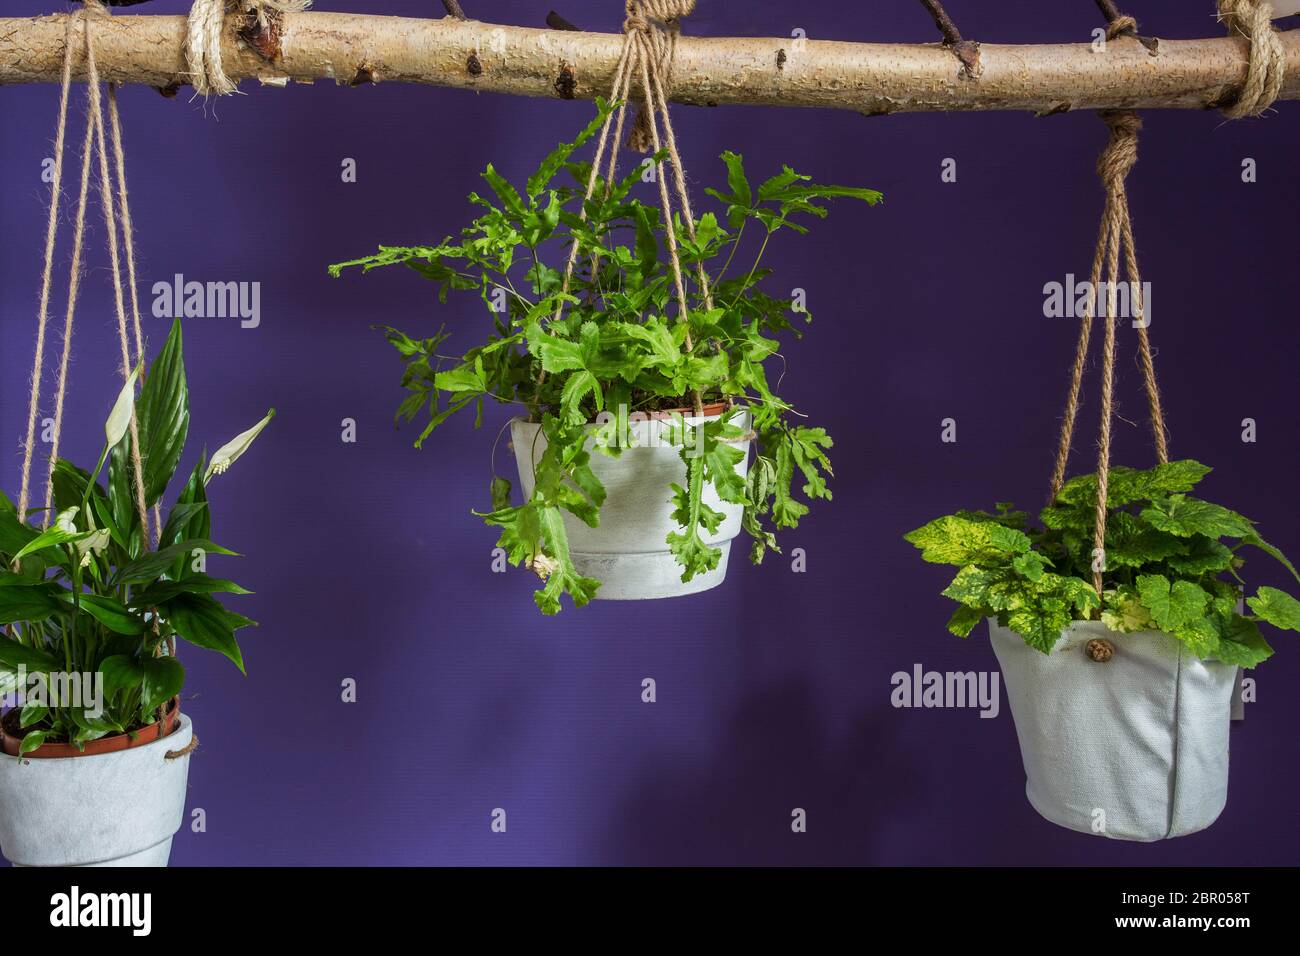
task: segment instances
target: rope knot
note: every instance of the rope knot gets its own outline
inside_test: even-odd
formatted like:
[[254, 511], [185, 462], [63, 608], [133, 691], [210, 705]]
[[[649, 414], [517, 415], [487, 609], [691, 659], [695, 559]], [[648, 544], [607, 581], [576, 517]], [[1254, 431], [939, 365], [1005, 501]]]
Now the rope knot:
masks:
[[1283, 85], [1286, 68], [1286, 54], [1277, 32], [1272, 25], [1274, 13], [1272, 5], [1265, 0], [1217, 0], [1219, 19], [1227, 25], [1229, 32], [1247, 37], [1251, 43], [1246, 78], [1235, 100], [1222, 109], [1224, 115], [1232, 119], [1262, 115], [1277, 98]]
[[[657, 79], [666, 97], [671, 87], [671, 76], [677, 38], [680, 33], [680, 20], [694, 12], [695, 0], [628, 0], [625, 7], [627, 15], [623, 28], [626, 37]], [[628, 148], [641, 152], [650, 152], [652, 147], [647, 104], [643, 102], [636, 115], [627, 142]]]
[[668, 25], [675, 25], [675, 22], [688, 16], [695, 10], [696, 0], [628, 0], [626, 7], [628, 22], [635, 21], [638, 29], [646, 29], [649, 21], [653, 20]]
[[1134, 17], [1121, 14], [1109, 23], [1106, 30], [1106, 40], [1114, 40], [1123, 35], [1136, 34], [1137, 22]]
[[1137, 146], [1138, 136], [1142, 123], [1136, 112], [1129, 110], [1110, 110], [1099, 113], [1110, 129], [1110, 141], [1097, 161], [1097, 173], [1108, 190], [1122, 188], [1124, 181], [1138, 159]]
[[188, 17], [185, 47], [188, 75], [196, 93], [205, 97], [211, 94], [224, 95], [236, 92], [237, 84], [224, 72], [221, 46], [227, 8], [255, 16], [260, 29], [264, 30], [268, 23], [268, 11], [278, 16], [285, 13], [306, 11], [313, 0], [215, 0], [193, 0]]

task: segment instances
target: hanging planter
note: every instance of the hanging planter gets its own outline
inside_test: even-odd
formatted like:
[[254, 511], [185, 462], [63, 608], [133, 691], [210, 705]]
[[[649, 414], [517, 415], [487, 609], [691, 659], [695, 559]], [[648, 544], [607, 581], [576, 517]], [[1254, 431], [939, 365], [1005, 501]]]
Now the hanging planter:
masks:
[[1258, 625], [1300, 630], [1300, 602], [1278, 588], [1260, 587], [1237, 611], [1244, 592], [1237, 578], [1246, 545], [1265, 551], [1295, 570], [1242, 515], [1187, 494], [1209, 469], [1192, 461], [1173, 461], [1146, 471], [1110, 468], [1102, 581], [1092, 579], [1097, 483], [1095, 474], [1071, 479], [1039, 515], [1040, 527], [1030, 527], [1026, 514], [1004, 507], [995, 514], [966, 511], [940, 518], [906, 535], [928, 561], [961, 568], [943, 595], [960, 602], [948, 628], [963, 638], [986, 618], [1010, 703], [1026, 772], [1028, 800], [1043, 817], [1064, 827], [1119, 839], [1151, 841], [1192, 833], [1213, 823], [1225, 804], [1228, 778], [1228, 728], [1237, 668], [1256, 666], [1273, 653]]
[[[244, 670], [235, 631], [254, 622], [225, 608], [213, 595], [247, 593], [237, 583], [207, 574], [209, 557], [234, 554], [211, 541], [207, 483], [241, 456], [274, 413], [194, 467], [162, 525], [150, 520], [180, 461], [188, 430], [189, 412], [180, 323], [176, 321], [137, 398], [134, 393], [139, 371], [131, 373], [106, 423], [106, 441], [95, 470], [88, 472], [59, 457], [51, 463], [46, 506], [35, 515], [57, 513], [48, 527], [24, 522], [26, 488], [19, 507], [0, 494], [0, 622], [9, 628], [0, 638], [0, 691], [17, 699], [0, 723], [0, 854], [20, 865], [164, 865], [183, 812], [189, 757], [197, 742], [190, 719], [179, 711], [185, 672], [176, 655], [176, 638], [217, 651]], [[107, 461], [107, 483], [97, 480]], [[145, 459], [138, 448], [154, 450]]]
[[[1295, 567], [1259, 534], [1252, 520], [1189, 493], [1211, 469], [1192, 460], [1168, 461], [1164, 421], [1140, 299], [1134, 317], [1158, 463], [1148, 471], [1112, 466], [1109, 461], [1116, 331], [1116, 288], [1122, 251], [1132, 289], [1141, 288], [1123, 179], [1136, 159], [1137, 116], [1127, 112], [1104, 114], [1112, 138], [1097, 167], [1107, 188], [1107, 203], [1091, 280], [1093, 296], [1081, 325], [1048, 505], [1032, 527], [1027, 515], [1001, 503], [995, 513], [963, 511], [937, 519], [905, 536], [927, 560], [960, 568], [944, 595], [960, 603], [947, 627], [963, 638], [986, 618], [1007, 690], [1026, 772], [1028, 801], [1047, 820], [1074, 830], [1125, 840], [1152, 841], [1193, 833], [1212, 824], [1225, 806], [1228, 784], [1228, 729], [1238, 668], [1256, 666], [1273, 653], [1259, 624], [1300, 631], [1300, 602], [1277, 588], [1260, 587], [1247, 599], [1239, 574], [1247, 547], [1272, 555], [1299, 581]], [[1064, 481], [1103, 264], [1108, 278], [1102, 375], [1098, 472]]]
[[[680, 527], [665, 489], [688, 484], [689, 470], [671, 440], [674, 419], [662, 416], [630, 422], [627, 429], [632, 445], [617, 457], [591, 456], [591, 470], [606, 492], [599, 525], [592, 527], [565, 512], [563, 518], [571, 559], [578, 574], [601, 582], [600, 598], [625, 600], [669, 597], [699, 592], [721, 584], [726, 575], [731, 542], [741, 531], [744, 505], [722, 499], [714, 482], [705, 482], [701, 497], [702, 505], [723, 516], [714, 528], [701, 533], [703, 545], [721, 552], [716, 566], [683, 582], [680, 563], [666, 542]], [[540, 425], [518, 417], [509, 423], [523, 497], [531, 499], [536, 485], [535, 474], [549, 444]], [[743, 433], [730, 445], [743, 456], [748, 451], [749, 415], [744, 410], [729, 410], [724, 403], [704, 407], [704, 417], [696, 417], [687, 410], [674, 410], [689, 429], [722, 423]], [[587, 449], [597, 447], [604, 437], [601, 426], [588, 426]], [[745, 479], [746, 457], [741, 457], [734, 468], [738, 478]]]
[[[165, 865], [183, 815], [189, 759], [198, 742], [189, 719], [179, 711], [185, 671], [176, 654], [177, 639], [218, 651], [244, 671], [235, 631], [254, 622], [225, 608], [215, 595], [247, 593], [237, 583], [208, 574], [208, 557], [233, 553], [212, 542], [207, 484], [244, 454], [275, 412], [196, 464], [164, 519], [161, 504], [183, 456], [189, 428], [189, 401], [180, 321], [176, 321], [146, 376], [143, 372], [144, 339], [134, 290], [135, 262], [116, 89], [110, 85], [105, 119], [95, 62], [91, 19], [81, 20], [84, 48], [76, 47], [70, 22], [55, 143], [56, 150], [18, 504], [0, 492], [0, 697], [7, 702], [0, 733], [0, 854], [19, 865]], [[59, 455], [80, 277], [90, 172], [96, 158], [112, 280], [124, 383], [106, 421], [104, 445], [93, 469], [86, 471]], [[84, 52], [88, 107], [63, 336], [44, 480], [44, 507], [31, 507], [52, 276], [57, 237], [71, 64]]]
[[[725, 152], [726, 186], [705, 191], [720, 203], [720, 211], [693, 215], [663, 91], [658, 56], [664, 23], [630, 16], [610, 106], [598, 100], [598, 115], [573, 142], [560, 145], [518, 189], [489, 166], [483, 175], [493, 195], [469, 197], [486, 211], [453, 239], [431, 246], [380, 247], [378, 254], [329, 267], [335, 277], [348, 267], [406, 266], [438, 284], [442, 303], [452, 291], [470, 291], [488, 308], [489, 331], [456, 357], [442, 354], [447, 332], [417, 338], [387, 327], [388, 339], [408, 363], [402, 384], [410, 392], [397, 418], [429, 417], [415, 446], [453, 414], [473, 406], [480, 425], [485, 399], [512, 405], [522, 413], [510, 426], [524, 498], [512, 503], [510, 480], [493, 478], [491, 508], [480, 513], [513, 563], [531, 568], [547, 582], [534, 598], [543, 613], [556, 614], [566, 593], [578, 607], [595, 598], [669, 597], [704, 590], [723, 580], [731, 540], [742, 529], [754, 538], [750, 557], [756, 564], [776, 542], [774, 530], [795, 528], [809, 507], [797, 497], [830, 499], [830, 435], [807, 424], [773, 391], [768, 369], [785, 370], [777, 335], [810, 318], [801, 297], [774, 298], [759, 287], [771, 271], [761, 262], [773, 234], [785, 229], [806, 233], [801, 217], [826, 215], [822, 200], [846, 196], [875, 204], [881, 196], [870, 189], [817, 185], [788, 168], [752, 188], [739, 155]], [[652, 152], [652, 160], [619, 178], [616, 162], [629, 96], [638, 87], [644, 105], [632, 125], [632, 141]], [[747, 226], [758, 242], [753, 264], [731, 270]], [[657, 192], [658, 204], [645, 204], [631, 194], [642, 180]], [[572, 161], [576, 150], [594, 136], [598, 142], [590, 163]]]
[[[7, 859], [18, 866], [166, 866], [173, 838], [183, 821], [191, 741], [195, 740], [191, 723], [175, 701], [165, 717], [130, 735], [120, 734], [88, 741], [81, 753], [72, 744], [44, 744], [21, 760], [0, 759], [0, 843]], [[2, 733], [5, 754], [16, 757], [21, 747], [21, 733], [14, 718]]]
[[1105, 654], [1115, 635], [1102, 621], [1078, 621], [1067, 626], [1048, 654], [1029, 646], [1021, 635], [992, 621], [989, 629], [1011, 708], [1027, 778], [1026, 793], [1033, 808], [1047, 820], [1073, 830], [1127, 840], [1152, 841], [1194, 833], [1214, 823], [1227, 802], [1230, 707], [1238, 666], [1218, 660], [1200, 660], [1180, 640], [1155, 630], [1126, 633], [1104, 665], [1089, 652]]

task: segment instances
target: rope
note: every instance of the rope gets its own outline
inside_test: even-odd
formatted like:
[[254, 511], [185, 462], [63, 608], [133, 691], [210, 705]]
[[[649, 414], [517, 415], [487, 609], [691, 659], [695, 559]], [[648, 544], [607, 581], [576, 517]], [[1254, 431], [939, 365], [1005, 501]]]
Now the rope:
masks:
[[308, 8], [313, 0], [193, 0], [187, 23], [186, 39], [184, 46], [188, 73], [195, 90], [201, 96], [230, 94], [237, 90], [237, 84], [226, 75], [223, 68], [221, 45], [225, 15], [228, 5], [256, 15], [259, 24], [264, 30], [267, 23], [267, 9], [276, 13], [300, 12]]
[[[45, 526], [49, 522], [53, 490], [53, 470], [58, 458], [76, 308], [80, 287], [92, 155], [98, 157], [100, 192], [111, 260], [124, 382], [130, 380], [131, 371], [144, 357], [144, 343], [137, 296], [133, 231], [125, 173], [125, 161], [116, 86], [109, 84], [109, 124], [115, 177], [111, 178], [104, 130], [105, 126], [90, 18], [109, 15], [101, 0], [85, 0], [83, 10], [67, 18], [50, 215], [48, 222], [38, 318], [37, 343], [32, 374], [28, 429], [25, 443], [19, 515], [25, 515], [29, 496], [30, 468], [34, 450], [35, 424], [39, 403], [54, 249], [56, 245], [75, 26], [82, 23], [87, 80], [87, 119], [83, 144], [79, 195], [76, 212], [63, 340], [57, 382], [49, 464], [45, 485]], [[154, 506], [154, 526], [151, 530], [144, 486], [138, 423], [133, 406], [130, 431], [136, 509], [140, 519], [144, 546], [147, 550], [162, 525], [159, 505]], [[112, 186], [116, 183], [125, 243], [134, 333], [135, 359], [130, 352]], [[192, 752], [198, 742], [196, 737], [186, 748], [166, 755], [169, 760]], [[175, 656], [175, 638], [167, 639], [168, 654]], [[159, 628], [155, 611], [153, 629]]]
[[[644, 135], [644, 142], [657, 153], [662, 149], [658, 123], [662, 122], [677, 197], [688, 236], [694, 241], [695, 229], [685, 182], [685, 174], [671, 121], [666, 94], [666, 72], [670, 70], [679, 20], [693, 12], [696, 0], [626, 0], [623, 47], [616, 69], [610, 98], [620, 105], [604, 119], [598, 136], [596, 150], [589, 173], [579, 220], [586, 222], [586, 202], [591, 198], [606, 149], [610, 147], [604, 194], [608, 198], [617, 168], [617, 150], [625, 120], [627, 97], [638, 74], [643, 99], [629, 141], [630, 147]], [[692, 353], [694, 346], [689, 328], [689, 307], [673, 221], [671, 198], [663, 176], [656, 177], [673, 279], [679, 305], [679, 321], [687, 324], [684, 351]], [[563, 294], [569, 290], [580, 244], [576, 236], [570, 248], [561, 287]], [[712, 293], [702, 263], [697, 263], [697, 280], [707, 309], [713, 307]], [[702, 394], [697, 390], [692, 393], [695, 416], [703, 417]], [[536, 396], [539, 396], [547, 375], [543, 369], [538, 376]], [[564, 300], [558, 302], [551, 323], [561, 318]], [[609, 134], [612, 126], [615, 131], [611, 147]]]
[[[99, 165], [101, 202], [107, 235], [121, 352], [123, 380], [127, 381], [134, 366], [128, 336], [116, 219], [104, 129], [104, 117], [99, 86], [99, 76], [95, 61], [92, 35], [87, 21], [85, 33], [87, 84], [89, 103], [90, 121], [93, 125]], [[137, 415], [133, 404], [129, 430], [135, 504], [140, 519], [144, 546], [148, 547], [152, 539], [148, 510], [145, 499], [144, 477]]]
[[[1117, 290], [1122, 266], [1134, 291], [1132, 299], [1153, 439], [1158, 462], [1168, 462], [1167, 435], [1141, 299], [1141, 285], [1125, 179], [1137, 160], [1137, 138], [1142, 122], [1134, 111], [1117, 110], [1099, 113], [1110, 129], [1110, 138], [1097, 163], [1097, 171], [1107, 194], [1091, 271], [1091, 292], [1080, 327], [1051, 484], [1050, 502], [1055, 500], [1063, 484], [1077, 416], [1079, 395], [1102, 276], [1106, 278], [1107, 297], [1104, 335], [1094, 537], [1095, 553], [1104, 554], [1110, 462], [1111, 426], [1114, 413], [1114, 371], [1116, 343]], [[1094, 588], [1102, 593], [1102, 570], [1094, 571]], [[1119, 20], [1110, 25], [1115, 30]]]
[[169, 761], [177, 759], [190, 754], [198, 748], [199, 744], [199, 739], [197, 735], [192, 733], [190, 741], [183, 748], [168, 751], [164, 754], [164, 758]]
[[1274, 12], [1268, 0], [1217, 0], [1219, 19], [1225, 22], [1230, 33], [1237, 33], [1250, 39], [1250, 54], [1246, 79], [1235, 101], [1223, 109], [1224, 116], [1235, 119], [1263, 114], [1279, 95], [1284, 82], [1286, 67], [1286, 55], [1280, 39], [1272, 24]]
[[1137, 20], [1130, 15], [1120, 14], [1109, 22], [1106, 32], [1106, 40], [1113, 40], [1121, 36], [1135, 34], [1138, 26]]
[[[696, 0], [644, 0], [640, 3], [628, 3], [624, 32], [631, 30], [640, 34], [644, 45], [644, 55], [649, 56], [656, 65], [656, 71], [664, 88], [669, 90], [677, 40], [680, 33], [679, 20], [693, 12]], [[627, 144], [628, 148], [641, 152], [648, 152], [653, 142], [649, 118], [654, 108], [647, 96], [640, 105]]]
[[[121, 123], [117, 100], [118, 84], [113, 83], [108, 85], [109, 122], [120, 208], [127, 267], [127, 285], [130, 291], [130, 297], [136, 357], [141, 360], [145, 353], [138, 299], [134, 243], [134, 232], [125, 173], [125, 159], [122, 138]], [[155, 501], [153, 511], [155, 534], [160, 534], [162, 526], [161, 507], [159, 502]], [[146, 376], [142, 366], [140, 377], [142, 387]]]
[[93, 146], [93, 126], [88, 119], [83, 142], [78, 204], [74, 224], [73, 251], [70, 269], [62, 349], [57, 384], [50, 453], [45, 486], [45, 509], [43, 526], [47, 525], [52, 512], [53, 478], [54, 466], [58, 459], [75, 311], [78, 298], [82, 273], [82, 255]]
[[[55, 143], [55, 161], [52, 173], [52, 192], [47, 227], [37, 319], [37, 336], [30, 383], [29, 406], [22, 467], [18, 513], [20, 521], [24, 520], [30, 500], [30, 479], [42, 376], [49, 301], [52, 283], [53, 258], [58, 226], [58, 208], [61, 195], [64, 151], [72, 62], [72, 35], [78, 16], [69, 16], [66, 28], [60, 98]], [[48, 511], [42, 526], [48, 525]]]

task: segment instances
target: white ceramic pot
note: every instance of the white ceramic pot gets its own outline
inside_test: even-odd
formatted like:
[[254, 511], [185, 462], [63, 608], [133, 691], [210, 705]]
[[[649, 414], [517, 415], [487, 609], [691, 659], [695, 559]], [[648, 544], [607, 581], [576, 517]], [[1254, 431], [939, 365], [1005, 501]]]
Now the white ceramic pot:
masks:
[[136, 748], [95, 755], [64, 758], [16, 758], [0, 754], [0, 851], [13, 864], [23, 866], [167, 866], [173, 836], [183, 821], [190, 754], [167, 761], [165, 753], [184, 748], [194, 736], [190, 719], [181, 713], [178, 728], [169, 736]]
[[[1148, 842], [1190, 834], [1207, 827], [1217, 819], [1227, 800], [1230, 713], [1237, 668], [1217, 661], [1200, 661], [1176, 640], [1158, 631], [1119, 635], [1100, 622], [1075, 622], [1047, 655], [1028, 646], [1021, 636], [990, 621], [990, 633], [1011, 707], [1027, 778], [1026, 792], [1030, 803], [1045, 819], [1069, 829], [1119, 839]], [[1116, 650], [1106, 663], [1094, 662], [1084, 650], [1092, 638], [1107, 638]]]
[[[596, 529], [564, 511], [563, 516], [572, 559], [578, 572], [601, 581], [597, 599], [630, 600], [673, 597], [700, 592], [718, 586], [725, 578], [732, 539], [740, 533], [743, 506], [721, 501], [711, 483], [705, 483], [703, 502], [726, 516], [714, 534], [701, 533], [708, 545], [722, 549], [717, 568], [682, 582], [682, 569], [666, 545], [667, 534], [680, 529], [672, 517], [671, 484], [686, 485], [686, 467], [679, 450], [664, 438], [669, 424], [665, 419], [630, 422], [627, 428], [637, 443], [615, 459], [593, 449], [590, 466], [607, 491]], [[524, 496], [532, 496], [536, 466], [547, 446], [540, 425], [517, 418], [511, 422], [512, 441]], [[751, 419], [745, 409], [733, 409], [728, 420], [748, 433]], [[747, 455], [736, 467], [740, 475], [746, 475], [749, 439], [734, 442]], [[721, 414], [685, 418], [689, 424], [721, 418]], [[596, 426], [589, 426], [588, 448], [594, 445]]]

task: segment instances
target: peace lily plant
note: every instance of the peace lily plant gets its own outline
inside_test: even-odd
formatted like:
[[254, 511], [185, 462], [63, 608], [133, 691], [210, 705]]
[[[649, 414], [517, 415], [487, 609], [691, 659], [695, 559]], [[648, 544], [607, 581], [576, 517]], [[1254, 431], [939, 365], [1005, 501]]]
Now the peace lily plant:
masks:
[[[810, 508], [804, 499], [830, 499], [830, 438], [775, 393], [771, 377], [786, 368], [779, 335], [795, 337], [812, 316], [790, 297], [772, 295], [759, 288], [773, 271], [763, 263], [772, 236], [781, 231], [808, 232], [800, 217], [825, 217], [824, 200], [842, 196], [876, 204], [881, 194], [865, 188], [817, 185], [789, 168], [752, 187], [739, 154], [725, 152], [726, 187], [705, 190], [720, 206], [688, 224], [664, 221], [659, 209], [630, 195], [648, 171], [664, 175], [663, 154], [612, 183], [599, 178], [590, 199], [583, 201], [591, 164], [571, 160], [572, 153], [598, 131], [611, 107], [600, 102], [598, 114], [573, 142], [559, 145], [518, 190], [489, 165], [483, 174], [492, 196], [471, 194], [470, 201], [485, 211], [456, 237], [421, 246], [382, 246], [376, 254], [329, 267], [336, 277], [347, 267], [405, 266], [437, 284], [442, 304], [451, 291], [475, 293], [486, 307], [489, 324], [460, 355], [443, 354], [448, 331], [416, 336], [385, 326], [388, 339], [407, 362], [402, 384], [410, 393], [397, 411], [398, 420], [425, 419], [416, 447], [451, 416], [472, 406], [478, 426], [487, 400], [516, 406], [534, 427], [533, 435], [515, 430], [516, 455], [522, 439], [539, 448], [520, 503], [512, 503], [510, 480], [494, 476], [484, 522], [500, 530], [499, 544], [515, 565], [527, 565], [546, 580], [534, 599], [544, 614], [558, 613], [564, 593], [579, 607], [594, 598], [601, 583], [574, 564], [569, 538], [598, 527], [608, 502], [600, 458], [617, 459], [628, 449], [626, 421], [643, 416], [668, 421], [661, 434], [681, 457], [679, 480], [667, 480], [651, 499], [671, 512], [667, 537], [650, 544], [670, 551], [683, 583], [716, 570], [723, 550], [709, 540], [733, 507], [753, 540], [751, 558], [756, 564], [776, 543], [775, 530], [795, 528]], [[679, 249], [687, 301], [675, 303], [674, 281], [665, 256], [669, 228]], [[747, 229], [762, 238], [749, 268], [732, 269]], [[575, 243], [578, 268], [565, 288], [564, 262]], [[747, 469], [745, 443], [752, 438], [757, 452]], [[699, 267], [707, 270], [709, 297], [696, 278]], [[738, 408], [752, 416], [752, 430], [735, 414]], [[553, 183], [564, 172], [575, 185]], [[727, 413], [700, 415], [707, 406]]]
[[[211, 518], [206, 484], [242, 456], [275, 413], [219, 449], [209, 462], [201, 457], [176, 497], [152, 550], [140, 517], [137, 483], [147, 512], [161, 500], [179, 464], [189, 427], [189, 398], [183, 361], [181, 325], [176, 321], [137, 398], [134, 391], [141, 369], [131, 372], [105, 423], [105, 445], [91, 473], [62, 458], [54, 462], [52, 487], [54, 518], [42, 529], [41, 510], [20, 516], [9, 498], [0, 493], [0, 625], [0, 694], [24, 693], [27, 702], [5, 716], [6, 733], [21, 735], [20, 756], [49, 744], [69, 744], [78, 749], [110, 735], [135, 734], [161, 720], [184, 685], [185, 669], [174, 653], [175, 638], [219, 652], [243, 671], [244, 663], [234, 632], [255, 622], [225, 608], [215, 595], [249, 593], [232, 581], [208, 575], [205, 556], [234, 554], [210, 540]], [[79, 675], [83, 689], [92, 682], [103, 690], [101, 700], [53, 700], [47, 689], [69, 685], [54, 675]], [[132, 464], [130, 425], [134, 408], [144, 471], [137, 477]], [[107, 461], [106, 485], [99, 481]]]

